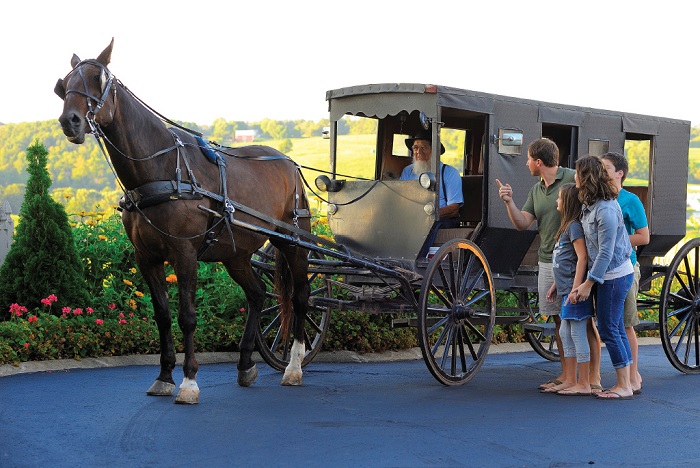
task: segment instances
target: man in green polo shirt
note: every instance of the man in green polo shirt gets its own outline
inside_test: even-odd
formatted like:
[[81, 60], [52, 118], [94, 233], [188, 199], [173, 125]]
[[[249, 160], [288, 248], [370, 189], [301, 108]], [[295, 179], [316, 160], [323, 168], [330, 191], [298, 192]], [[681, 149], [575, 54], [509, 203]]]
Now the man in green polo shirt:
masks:
[[[551, 139], [542, 138], [532, 142], [528, 148], [527, 165], [532, 175], [540, 179], [530, 190], [522, 210], [518, 209], [513, 200], [512, 187], [508, 184], [503, 184], [496, 178], [499, 189], [499, 195], [506, 205], [509, 217], [517, 230], [527, 230], [536, 220], [540, 239], [540, 246], [538, 252], [538, 288], [540, 313], [544, 316], [553, 316], [555, 323], [555, 337], [560, 354], [562, 347], [559, 331], [561, 321], [559, 316], [561, 305], [560, 301], [549, 302], [545, 300], [548, 291], [554, 281], [552, 262], [552, 253], [554, 249], [555, 237], [561, 222], [561, 217], [556, 202], [561, 185], [574, 182], [574, 169], [559, 167], [559, 149]], [[588, 329], [588, 338], [591, 349], [591, 386], [597, 391], [603, 390], [600, 386], [600, 339], [591, 319]], [[564, 360], [561, 358], [562, 370], [560, 376], [540, 386], [540, 390], [555, 391], [566, 388], [561, 386], [564, 381]]]

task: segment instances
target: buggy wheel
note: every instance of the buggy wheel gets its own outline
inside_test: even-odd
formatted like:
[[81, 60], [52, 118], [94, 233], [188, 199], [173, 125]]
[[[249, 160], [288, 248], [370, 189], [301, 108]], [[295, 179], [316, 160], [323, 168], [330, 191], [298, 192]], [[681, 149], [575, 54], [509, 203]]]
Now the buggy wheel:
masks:
[[429, 264], [421, 286], [419, 301], [418, 326], [420, 345], [424, 360], [432, 375], [443, 385], [460, 385], [470, 380], [485, 360], [492, 337], [496, 313], [493, 279], [489, 265], [482, 251], [474, 244], [467, 240], [454, 239], [440, 247]]
[[[289, 362], [293, 338], [289, 332], [286, 339], [280, 326], [281, 313], [280, 315], [279, 297], [274, 291], [274, 285], [275, 259], [277, 250], [268, 242], [263, 248], [256, 253], [253, 259], [254, 269], [266, 287], [266, 296], [263, 308], [260, 313], [259, 324], [255, 338], [257, 348], [264, 361], [273, 368], [279, 371], [284, 371]], [[326, 284], [324, 274], [315, 273], [310, 269], [308, 279], [311, 289], [308, 310], [305, 319], [304, 335], [305, 355], [301, 365], [305, 366], [312, 361], [321, 348], [327, 332], [330, 320], [330, 307], [314, 306], [314, 297], [330, 297], [330, 286]], [[318, 258], [319, 254], [311, 250], [309, 258]], [[294, 324], [290, 323], [290, 332]]]
[[659, 320], [660, 332], [664, 351], [672, 365], [680, 371], [689, 374], [696, 374], [700, 373], [700, 256], [700, 239], [695, 238], [685, 243], [674, 257], [667, 270], [661, 293], [659, 308]]
[[[560, 362], [560, 353], [555, 338], [555, 324], [552, 316], [543, 316], [539, 311], [539, 306], [532, 310], [529, 297], [526, 306], [530, 317], [528, 322], [523, 323], [523, 327], [526, 339], [536, 353], [545, 359], [554, 362]], [[539, 303], [539, 298], [537, 293], [532, 293], [535, 301]]]

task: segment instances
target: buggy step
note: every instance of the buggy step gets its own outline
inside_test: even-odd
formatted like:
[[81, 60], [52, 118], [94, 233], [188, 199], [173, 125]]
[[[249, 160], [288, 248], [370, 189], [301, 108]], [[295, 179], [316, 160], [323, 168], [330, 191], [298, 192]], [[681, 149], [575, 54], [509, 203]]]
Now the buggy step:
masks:
[[634, 327], [637, 332], [642, 331], [648, 331], [659, 330], [659, 323], [655, 321], [651, 321], [643, 320], [641, 322]]
[[417, 326], [417, 320], [414, 316], [414, 318], [393, 318], [391, 324], [392, 328], [418, 327]]
[[523, 323], [523, 327], [524, 331], [527, 331], [541, 333], [546, 337], [550, 337], [555, 335], [555, 325], [552, 321], [547, 323]]

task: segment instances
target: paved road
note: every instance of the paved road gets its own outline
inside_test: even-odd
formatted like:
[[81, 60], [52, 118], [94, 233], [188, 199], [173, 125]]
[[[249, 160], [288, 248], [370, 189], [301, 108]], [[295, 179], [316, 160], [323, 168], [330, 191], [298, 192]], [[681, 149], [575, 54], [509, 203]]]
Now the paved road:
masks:
[[[113, 466], [117, 467], [188, 466], [467, 466], [627, 466], [643, 467], [700, 465], [698, 442], [700, 431], [700, 375], [683, 375], [671, 367], [658, 344], [640, 347], [644, 382], [643, 394], [632, 401], [598, 401], [591, 397], [565, 397], [538, 393], [536, 385], [556, 374], [558, 364], [545, 361], [533, 352], [491, 354], [473, 380], [460, 387], [443, 387], [434, 380], [421, 360], [378, 362], [314, 362], [306, 368], [303, 387], [280, 387], [281, 375], [261, 363], [259, 380], [250, 389], [237, 387], [234, 363], [214, 363], [201, 365], [198, 380], [202, 393], [199, 406], [174, 405], [171, 398], [147, 397], [145, 392], [157, 373], [156, 364], [15, 374], [0, 378], [0, 467], [47, 466]], [[611, 385], [615, 376], [604, 351], [603, 383]]]

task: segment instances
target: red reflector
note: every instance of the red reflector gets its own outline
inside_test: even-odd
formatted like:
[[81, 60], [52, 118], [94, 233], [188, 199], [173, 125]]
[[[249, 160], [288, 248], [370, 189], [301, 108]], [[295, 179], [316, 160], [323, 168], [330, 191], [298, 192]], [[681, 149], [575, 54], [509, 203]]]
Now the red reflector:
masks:
[[427, 84], [429, 85], [425, 85], [425, 93], [437, 93], [437, 85]]

